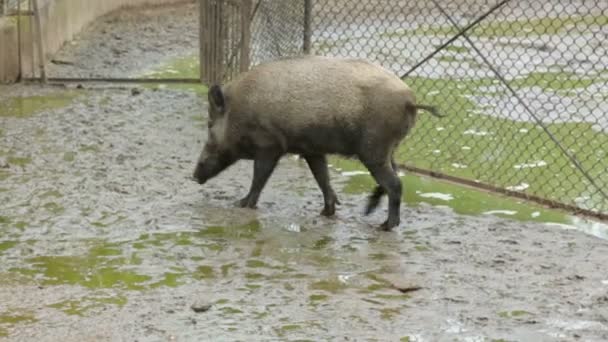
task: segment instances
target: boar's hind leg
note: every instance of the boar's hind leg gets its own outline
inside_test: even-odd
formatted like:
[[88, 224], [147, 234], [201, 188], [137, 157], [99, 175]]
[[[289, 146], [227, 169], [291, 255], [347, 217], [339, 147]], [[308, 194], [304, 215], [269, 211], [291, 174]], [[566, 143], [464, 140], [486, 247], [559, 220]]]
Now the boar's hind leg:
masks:
[[276, 166], [280, 157], [275, 155], [265, 155], [259, 157], [254, 160], [254, 167], [253, 178], [250, 190], [246, 197], [237, 202], [237, 206], [245, 208], [255, 208], [257, 204], [261, 192]]
[[[368, 202], [364, 214], [367, 215], [371, 214], [376, 209], [379, 204], [382, 197], [386, 194], [386, 190], [381, 186], [379, 185], [378, 184], [372, 193], [368, 198]], [[394, 160], [395, 159], [391, 159], [391, 165], [394, 171], [397, 172], [397, 166]]]
[[320, 214], [324, 216], [333, 216], [335, 213], [335, 207], [339, 202], [335, 193], [330, 184], [328, 169], [326, 158], [324, 155], [305, 155], [304, 157], [312, 172], [317, 183], [323, 194], [324, 200], [324, 208]]
[[382, 229], [387, 230], [399, 225], [400, 221], [400, 208], [402, 188], [401, 182], [397, 175], [393, 169], [391, 163], [387, 162], [379, 163], [369, 163], [363, 162], [370, 171], [376, 181], [388, 194], [389, 199], [388, 218], [382, 225]]

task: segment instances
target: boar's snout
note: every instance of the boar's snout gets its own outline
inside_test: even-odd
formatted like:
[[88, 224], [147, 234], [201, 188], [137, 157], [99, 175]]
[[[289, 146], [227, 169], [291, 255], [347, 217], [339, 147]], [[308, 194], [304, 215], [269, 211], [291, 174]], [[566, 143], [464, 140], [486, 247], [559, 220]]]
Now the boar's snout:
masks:
[[207, 181], [203, 174], [204, 165], [201, 163], [197, 163], [197, 165], [194, 171], [193, 176], [193, 180], [202, 185], [203, 184]]
[[236, 161], [229, 153], [209, 153], [206, 148], [201, 154], [194, 171], [193, 176], [194, 180], [200, 184], [203, 184], [223, 171]]

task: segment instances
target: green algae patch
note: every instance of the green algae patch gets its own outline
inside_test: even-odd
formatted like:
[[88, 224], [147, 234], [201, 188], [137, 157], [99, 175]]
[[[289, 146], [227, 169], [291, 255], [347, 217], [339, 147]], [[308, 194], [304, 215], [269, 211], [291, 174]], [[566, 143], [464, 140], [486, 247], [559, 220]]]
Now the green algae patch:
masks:
[[220, 308], [220, 311], [225, 315], [232, 315], [244, 313], [240, 310], [232, 307], [227, 306], [225, 307]]
[[122, 250], [115, 244], [105, 243], [99, 243], [90, 248], [87, 254], [78, 256], [41, 256], [28, 259], [29, 268], [12, 269], [12, 271], [31, 276], [43, 276], [42, 285], [59, 285], [64, 284], [81, 286], [91, 289], [116, 288], [131, 290], [139, 290], [144, 288], [145, 283], [152, 278], [146, 275], [142, 275], [130, 270], [122, 269], [128, 266], [139, 264], [139, 259], [122, 255]]
[[266, 263], [262, 261], [254, 259], [251, 259], [246, 262], [246, 266], [250, 268], [273, 268], [273, 267]]
[[245, 224], [232, 226], [210, 226], [203, 229], [197, 232], [197, 236], [203, 237], [216, 238], [251, 239], [256, 237], [260, 233], [261, 229], [261, 224], [258, 220], [254, 220], [250, 222]]
[[313, 294], [309, 296], [309, 300], [312, 302], [326, 301], [326, 300], [330, 297], [324, 294]]
[[34, 323], [38, 319], [29, 311], [14, 310], [12, 311], [4, 312], [0, 312], [0, 337], [5, 337], [9, 336], [8, 329], [20, 324]]
[[230, 273], [230, 270], [237, 267], [236, 263], [228, 263], [230, 264], [225, 264], [221, 266], [221, 273], [223, 277], [227, 277]]
[[0, 101], [0, 117], [12, 117], [23, 118], [31, 116], [43, 111], [54, 110], [68, 106], [79, 94], [75, 91], [65, 91], [67, 92], [56, 93], [48, 95], [42, 96], [16, 97], [10, 97]]
[[332, 278], [330, 279], [320, 280], [310, 284], [309, 289], [314, 290], [319, 290], [331, 293], [337, 293], [342, 291], [347, 288], [346, 284], [340, 281], [336, 278]]
[[123, 296], [99, 297], [101, 296], [91, 296], [82, 298], [79, 300], [69, 300], [56, 303], [47, 306], [63, 311], [66, 315], [85, 316], [90, 311], [96, 309], [105, 308], [111, 306], [115, 306], [121, 308], [127, 303], [127, 298]]
[[1, 242], [0, 243], [0, 255], [4, 252], [14, 247], [19, 242], [15, 241], [3, 241]]
[[530, 312], [522, 310], [515, 310], [511, 311], [503, 311], [498, 313], [498, 316], [504, 318], [520, 318], [518, 317], [533, 315]]
[[400, 313], [400, 309], [398, 308], [383, 308], [378, 310], [380, 313], [380, 318], [384, 320], [391, 320]]
[[9, 156], [7, 159], [7, 163], [12, 166], [24, 167], [30, 163], [32, 162], [31, 158], [27, 157], [21, 157], [13, 156]]
[[193, 275], [195, 279], [211, 279], [215, 278], [215, 274], [214, 270], [212, 266], [204, 265], [202, 265], [197, 267], [196, 271]]
[[333, 242], [334, 242], [334, 239], [328, 236], [324, 236], [315, 242], [312, 248], [314, 250], [320, 250], [324, 249]]
[[152, 288], [167, 287], [174, 288], [179, 286], [183, 284], [184, 283], [180, 280], [187, 274], [183, 273], [167, 272], [163, 274], [163, 279], [151, 284], [150, 287]]
[[[199, 56], [188, 56], [176, 58], [164, 64], [152, 71], [146, 74], [147, 77], [159, 80], [159, 83], [162, 83], [162, 79], [179, 78], [191, 78], [198, 79], [200, 76]], [[172, 89], [184, 90], [193, 92], [201, 96], [206, 95], [208, 88], [202, 84], [176, 84], [172, 83], [167, 85], [163, 84], [154, 86], [147, 85], [147, 87], [161, 89], [166, 87]]]

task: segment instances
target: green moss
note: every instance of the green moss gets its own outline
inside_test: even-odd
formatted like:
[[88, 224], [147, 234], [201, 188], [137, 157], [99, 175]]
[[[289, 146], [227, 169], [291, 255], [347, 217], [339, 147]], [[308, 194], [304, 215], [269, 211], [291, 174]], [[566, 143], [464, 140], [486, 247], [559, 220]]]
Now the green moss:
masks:
[[39, 194], [39, 198], [43, 199], [51, 197], [58, 198], [64, 197], [63, 196], [58, 190], [49, 190], [47, 191], [46, 191], [40, 195]]
[[78, 93], [74, 91], [66, 91], [43, 96], [17, 97], [10, 97], [1, 101], [0, 102], [0, 117], [17, 117], [21, 118], [28, 117], [43, 111], [61, 108], [68, 106], [78, 95]]
[[83, 316], [88, 312], [94, 309], [107, 307], [111, 305], [121, 308], [127, 303], [127, 298], [123, 296], [99, 297], [92, 296], [90, 297], [85, 297], [79, 300], [69, 300], [56, 303], [47, 306], [58, 309], [68, 315]]
[[251, 259], [246, 262], [246, 266], [250, 268], [272, 268], [271, 266], [264, 262], [259, 260]]
[[503, 318], [519, 318], [517, 317], [532, 315], [530, 312], [522, 310], [515, 310], [513, 311], [503, 311], [498, 313], [498, 317], [499, 316]]
[[197, 279], [210, 279], [215, 278], [215, 274], [214, 270], [212, 266], [204, 265], [200, 265], [202, 266], [198, 266], [194, 276]]
[[398, 308], [381, 308], [383, 309], [379, 309], [380, 314], [380, 318], [384, 320], [391, 320], [400, 313], [400, 309]]
[[27, 268], [12, 269], [11, 271], [30, 276], [43, 275], [42, 285], [58, 285], [62, 284], [79, 285], [90, 289], [111, 288], [121, 288], [129, 290], [135, 290], [144, 289], [144, 284], [152, 278], [132, 271], [121, 270], [121, 267], [140, 263], [137, 258], [130, 258], [123, 256], [121, 251], [116, 244], [98, 242], [90, 248], [87, 254], [79, 256], [43, 256], [26, 259], [31, 266]]
[[324, 294], [313, 294], [309, 296], [309, 299], [311, 302], [324, 301], [328, 299], [328, 296]]
[[310, 284], [309, 288], [312, 290], [320, 290], [332, 293], [337, 293], [347, 288], [347, 286], [336, 278], [332, 278], [332, 279], [321, 280]]
[[[187, 57], [183, 57], [177, 58], [161, 66], [157, 69], [147, 74], [148, 77], [160, 80], [170, 78], [200, 78], [200, 69], [198, 56], [189, 56]], [[166, 87], [173, 89], [177, 89], [195, 92], [201, 96], [206, 95], [208, 89], [205, 85], [199, 84], [170, 84]], [[147, 86], [150, 87], [154, 87], [158, 88], [158, 86]]]
[[31, 158], [27, 157], [21, 157], [9, 156], [7, 159], [7, 161], [9, 165], [23, 167], [30, 163], [31, 163]]
[[165, 272], [162, 279], [150, 285], [151, 288], [166, 287], [174, 288], [179, 286], [183, 284], [184, 283], [179, 280], [185, 276], [185, 273], [181, 273]]
[[249, 273], [245, 273], [245, 278], [249, 280], [257, 280], [265, 278], [265, 277], [263, 274], [259, 273], [247, 272]]
[[0, 242], [0, 255], [5, 251], [14, 247], [19, 242], [15, 241], [2, 241], [4, 242]]
[[223, 226], [210, 226], [201, 230], [197, 232], [197, 236], [205, 237], [232, 238], [239, 238], [250, 239], [255, 237], [259, 233], [261, 229], [261, 225], [259, 221], [255, 220], [245, 224], [227, 227]]
[[51, 213], [56, 215], [61, 213], [65, 210], [63, 206], [57, 203], [53, 202], [48, 202], [43, 205], [43, 206], [45, 209]]
[[30, 323], [38, 320], [35, 317], [31, 312], [25, 311], [11, 311], [11, 312], [0, 314], [0, 325], [14, 325], [19, 323], [28, 322]]
[[225, 315], [232, 315], [244, 313], [240, 310], [235, 308], [226, 306], [227, 307], [224, 307], [220, 308], [220, 311]]
[[321, 250], [326, 248], [330, 243], [334, 242], [334, 239], [328, 236], [323, 236], [322, 238], [316, 241], [315, 242], [312, 248], [315, 250]]
[[72, 162], [74, 161], [76, 156], [76, 152], [65, 152], [63, 156], [63, 160], [67, 162]]

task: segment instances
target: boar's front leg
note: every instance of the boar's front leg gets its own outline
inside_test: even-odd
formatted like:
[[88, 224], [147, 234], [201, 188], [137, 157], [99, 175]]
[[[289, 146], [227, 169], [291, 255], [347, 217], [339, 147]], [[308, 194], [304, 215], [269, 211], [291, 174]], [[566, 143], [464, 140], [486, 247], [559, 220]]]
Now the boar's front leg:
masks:
[[307, 155], [303, 156], [310, 168], [317, 183], [323, 194], [324, 200], [324, 208], [320, 214], [324, 216], [333, 216], [335, 213], [335, 208], [336, 204], [340, 204], [335, 193], [330, 184], [329, 179], [328, 167], [325, 155]]
[[249, 192], [246, 197], [245, 197], [236, 203], [237, 206], [245, 208], [256, 208], [259, 197], [266, 183], [276, 166], [281, 155], [271, 154], [263, 154], [256, 157], [254, 161], [254, 170], [252, 183]]

